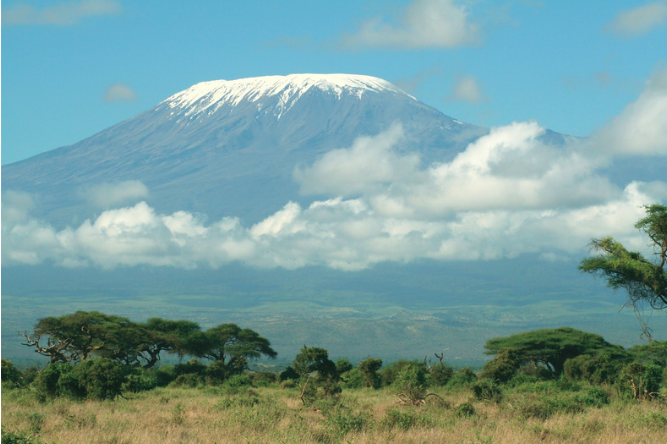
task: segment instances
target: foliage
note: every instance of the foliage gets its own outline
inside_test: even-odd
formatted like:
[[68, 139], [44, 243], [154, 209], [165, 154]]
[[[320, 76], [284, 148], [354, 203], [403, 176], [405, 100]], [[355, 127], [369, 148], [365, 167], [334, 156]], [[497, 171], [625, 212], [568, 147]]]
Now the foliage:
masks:
[[431, 386], [441, 387], [446, 385], [450, 381], [454, 374], [453, 368], [445, 362], [441, 361], [440, 363], [432, 366], [429, 371], [428, 378], [428, 385]]
[[41, 444], [41, 442], [33, 438], [22, 433], [6, 432], [3, 427], [1, 434], [1, 444]]
[[460, 404], [456, 407], [454, 411], [457, 416], [462, 417], [470, 417], [476, 415], [476, 411], [474, 407], [471, 403], [465, 402]]
[[241, 373], [247, 369], [248, 361], [263, 356], [274, 358], [278, 355], [271, 347], [270, 341], [251, 329], [241, 329], [237, 324], [229, 323], [220, 325], [203, 332], [198, 332], [189, 336], [185, 347], [189, 353], [195, 356], [216, 361], [219, 366], [224, 369], [223, 377]]
[[501, 383], [505, 383], [514, 377], [521, 366], [524, 360], [518, 350], [510, 348], [504, 348], [499, 350], [495, 357], [484, 365], [479, 377], [483, 379], [489, 379]]
[[654, 364], [663, 367], [667, 367], [667, 341], [653, 341], [648, 344], [638, 345], [629, 348], [628, 350], [633, 360], [646, 364]]
[[667, 307], [667, 271], [664, 267], [667, 263], [667, 206], [654, 204], [645, 206], [646, 216], [635, 223], [635, 228], [645, 233], [652, 243], [656, 259], [655, 263], [647, 259], [641, 253], [628, 251], [622, 244], [609, 237], [598, 239], [593, 239], [591, 243], [592, 249], [601, 254], [582, 260], [579, 269], [606, 278], [608, 286], [614, 289], [625, 289], [629, 297], [629, 302], [633, 307], [645, 303], [656, 309], [662, 309]]
[[12, 362], [6, 359], [2, 358], [1, 361], [1, 380], [4, 387], [20, 387], [24, 385], [23, 376], [22, 372], [16, 368]]
[[338, 375], [335, 363], [328, 358], [328, 351], [322, 348], [316, 347], [307, 347], [304, 345], [293, 361], [292, 366], [299, 377], [299, 384], [302, 390], [300, 397], [302, 401], [305, 405], [310, 404], [320, 398], [334, 396], [341, 392]]
[[614, 359], [625, 358], [628, 354], [622, 347], [608, 343], [601, 336], [567, 327], [553, 329], [542, 329], [517, 334], [507, 337], [490, 339], [485, 346], [487, 354], [497, 354], [503, 349], [514, 349], [521, 360], [538, 364], [543, 364], [557, 376], [562, 374], [565, 360], [584, 354], [606, 353]]
[[448, 383], [448, 386], [453, 387], [463, 387], [467, 386], [471, 384], [477, 380], [477, 376], [474, 372], [470, 367], [464, 367], [455, 372], [452, 377]]
[[55, 362], [49, 364], [38, 376], [34, 381], [33, 386], [38, 396], [42, 399], [57, 397], [63, 394], [58, 383], [62, 375], [72, 372], [73, 368], [69, 363]]
[[383, 363], [381, 359], [373, 358], [370, 357], [362, 361], [360, 361], [357, 368], [362, 375], [362, 385], [365, 387], [369, 387], [375, 389], [380, 388], [382, 381], [380, 375], [376, 372], [381, 368]]
[[169, 352], [182, 351], [182, 344], [187, 336], [200, 329], [196, 323], [188, 321], [170, 321], [152, 317], [146, 324], [135, 323], [124, 317], [108, 315], [95, 311], [88, 312], [78, 311], [73, 314], [40, 319], [35, 326], [32, 334], [24, 334], [26, 341], [24, 345], [35, 347], [36, 352], [50, 358], [51, 362], [69, 362], [76, 363], [87, 360], [96, 355], [115, 360], [125, 365], [141, 365], [148, 369], [152, 367], [159, 361], [161, 352]]
[[335, 366], [336, 364], [336, 370], [339, 375], [341, 375], [347, 372], [352, 370], [354, 368], [353, 364], [347, 359], [345, 358], [341, 358], [336, 361]]
[[624, 365], [625, 359], [614, 359], [610, 356], [606, 354], [599, 354], [597, 355], [582, 355], [566, 360], [564, 367], [564, 374], [568, 380], [575, 381], [584, 381], [593, 384], [613, 383], [620, 369]]
[[476, 400], [483, 401], [491, 401], [497, 403], [501, 401], [503, 396], [502, 391], [498, 385], [494, 380], [490, 379], [481, 379], [473, 384], [472, 387], [473, 395]]
[[663, 370], [659, 366], [651, 364], [644, 364], [636, 362], [632, 362], [624, 367], [621, 371], [617, 381], [617, 389], [622, 396], [629, 397], [638, 400], [645, 400], [652, 399], [659, 390], [663, 379]]

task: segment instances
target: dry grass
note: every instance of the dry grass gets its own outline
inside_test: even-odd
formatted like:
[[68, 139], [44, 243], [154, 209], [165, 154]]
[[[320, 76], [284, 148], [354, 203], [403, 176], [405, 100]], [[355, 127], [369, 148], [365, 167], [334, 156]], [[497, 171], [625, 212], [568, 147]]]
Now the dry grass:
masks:
[[101, 444], [150, 443], [168, 444], [207, 443], [374, 443], [438, 443], [445, 442], [468, 443], [667, 443], [667, 410], [664, 404], [655, 402], [637, 403], [624, 403], [617, 401], [599, 408], [591, 407], [576, 413], [556, 413], [544, 418], [532, 414], [521, 402], [533, 402], [536, 395], [530, 393], [506, 397], [500, 404], [472, 402], [476, 413], [468, 417], [458, 415], [456, 407], [470, 401], [471, 393], [466, 391], [451, 393], [442, 390], [437, 392], [447, 403], [430, 402], [422, 407], [399, 406], [391, 390], [345, 390], [338, 405], [324, 404], [318, 407], [303, 408], [296, 391], [273, 388], [259, 388], [247, 393], [232, 396], [218, 390], [176, 389], [169, 388], [133, 395], [128, 399], [103, 402], [75, 402], [62, 399], [40, 404], [30, 393], [13, 390], [4, 390], [2, 402], [2, 426], [5, 431], [22, 432], [44, 443]]

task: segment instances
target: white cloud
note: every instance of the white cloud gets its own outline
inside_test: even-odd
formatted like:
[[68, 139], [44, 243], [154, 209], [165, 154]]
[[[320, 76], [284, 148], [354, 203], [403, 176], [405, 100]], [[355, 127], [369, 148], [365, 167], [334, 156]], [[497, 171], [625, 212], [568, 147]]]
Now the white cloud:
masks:
[[667, 68], [655, 72], [647, 82], [644, 90], [637, 100], [629, 104], [623, 111], [603, 128], [595, 134], [594, 143], [604, 147], [608, 152], [620, 154], [636, 155], [667, 154]]
[[36, 7], [29, 4], [21, 2], [7, 8], [2, 8], [2, 25], [59, 25], [63, 26], [76, 24], [86, 18], [95, 16], [114, 15], [120, 13], [122, 9], [119, 2], [111, 0], [83, 0], [79, 2], [72, 2], [60, 3], [52, 6]]
[[349, 47], [424, 48], [452, 48], [467, 45], [476, 44], [481, 36], [479, 26], [468, 21], [468, 12], [464, 6], [456, 4], [455, 0], [414, 0], [406, 9], [404, 13], [399, 19], [400, 24], [396, 26], [385, 22], [379, 18], [363, 23], [357, 33], [344, 37], [344, 44]]
[[148, 188], [142, 182], [134, 180], [114, 183], [104, 183], [94, 186], [84, 188], [79, 191], [79, 195], [84, 198], [90, 203], [98, 207], [104, 208], [108, 208], [122, 204], [147, 198], [149, 194]]
[[667, 4], [663, 1], [658, 1], [628, 10], [619, 13], [605, 28], [607, 30], [619, 36], [627, 38], [644, 35], [665, 23], [667, 19]]
[[115, 84], [110, 86], [107, 90], [105, 94], [105, 101], [110, 102], [132, 102], [137, 100], [137, 95], [135, 91], [130, 87], [124, 84]]
[[451, 95], [449, 96], [449, 100], [456, 101], [460, 101], [472, 103], [479, 103], [483, 98], [483, 94], [480, 86], [476, 78], [471, 76], [461, 76], [457, 78]]

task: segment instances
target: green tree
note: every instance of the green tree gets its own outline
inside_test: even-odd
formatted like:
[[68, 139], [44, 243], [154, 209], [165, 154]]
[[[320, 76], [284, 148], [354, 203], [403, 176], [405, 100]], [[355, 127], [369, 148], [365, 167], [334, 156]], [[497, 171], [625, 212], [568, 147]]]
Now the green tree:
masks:
[[640, 305], [647, 304], [655, 309], [662, 309], [667, 307], [667, 271], [665, 267], [667, 263], [667, 207], [662, 205], [654, 204], [645, 206], [646, 216], [635, 223], [635, 228], [643, 232], [649, 237], [656, 257], [654, 262], [645, 258], [641, 253], [628, 251], [622, 244], [609, 237], [598, 239], [593, 239], [591, 243], [592, 249], [600, 254], [581, 261], [579, 269], [585, 272], [606, 277], [608, 286], [614, 289], [625, 289], [629, 297], [629, 303], [636, 308]]
[[6, 385], [10, 387], [19, 387], [24, 386], [24, 380], [22, 372], [15, 367], [13, 363], [9, 360], [2, 358], [1, 361], [1, 380], [4, 387]]
[[490, 379], [499, 383], [505, 383], [514, 377], [524, 361], [521, 352], [515, 349], [509, 348], [505, 348], [499, 350], [493, 359], [484, 364], [483, 368], [479, 376], [482, 379]]
[[338, 383], [339, 378], [335, 363], [328, 358], [328, 350], [317, 347], [308, 347], [304, 346], [293, 360], [292, 367], [299, 376], [299, 383], [302, 389], [300, 397], [304, 404], [308, 404], [321, 397], [332, 396], [342, 392]]
[[251, 329], [241, 329], [237, 324], [229, 323], [220, 325], [205, 331], [192, 334], [187, 339], [184, 349], [195, 356], [212, 360], [218, 362], [218, 366], [222, 365], [229, 375], [237, 374], [243, 372], [247, 367], [249, 360], [256, 359], [264, 356], [275, 358], [278, 354], [271, 347], [270, 341]]
[[567, 327], [553, 329], [544, 329], [531, 331], [500, 338], [495, 338], [488, 341], [485, 346], [487, 354], [497, 355], [502, 349], [510, 349], [515, 350], [520, 360], [544, 365], [557, 376], [562, 374], [565, 360], [584, 354], [595, 354], [603, 352], [614, 358], [627, 357], [627, 352], [621, 347], [607, 342], [601, 336]]
[[380, 376], [377, 372], [381, 368], [383, 363], [381, 359], [373, 358], [370, 357], [358, 363], [358, 370], [362, 373], [363, 377], [362, 384], [364, 387], [368, 387], [376, 389], [381, 386], [382, 380]]

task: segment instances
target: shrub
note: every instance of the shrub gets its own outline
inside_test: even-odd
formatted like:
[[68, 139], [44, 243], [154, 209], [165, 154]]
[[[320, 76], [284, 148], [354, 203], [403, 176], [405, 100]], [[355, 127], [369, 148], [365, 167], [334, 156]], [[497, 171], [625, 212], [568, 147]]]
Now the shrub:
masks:
[[485, 401], [492, 401], [497, 403], [501, 401], [503, 396], [500, 388], [493, 380], [489, 379], [483, 379], [473, 383], [472, 387], [473, 395], [476, 400]]
[[276, 373], [269, 371], [259, 371], [251, 374], [252, 384], [257, 387], [264, 387], [268, 386], [277, 382], [278, 376]]
[[421, 361], [415, 360], [405, 360], [401, 359], [384, 367], [379, 373], [382, 379], [382, 384], [385, 386], [394, 385], [396, 379], [401, 371], [406, 367], [422, 367], [424, 376], [428, 373], [428, 370], [425, 363]]
[[165, 387], [177, 378], [177, 374], [174, 366], [170, 365], [162, 366], [156, 369], [154, 373], [156, 380], [156, 385], [159, 387]]
[[394, 384], [402, 393], [398, 396], [402, 399], [411, 404], [422, 403], [426, 395], [425, 390], [427, 382], [427, 369], [425, 365], [416, 361], [413, 361], [402, 367], [398, 373], [394, 382]]
[[433, 386], [441, 387], [446, 385], [450, 381], [454, 374], [453, 368], [446, 363], [442, 362], [431, 367], [428, 377], [428, 385]]
[[157, 372], [138, 367], [127, 369], [125, 382], [123, 383], [122, 390], [134, 393], [151, 390], [158, 386], [158, 381]]
[[520, 354], [517, 350], [508, 348], [502, 348], [493, 359], [489, 361], [483, 366], [483, 370], [480, 374], [480, 378], [492, 380], [501, 383], [505, 383], [515, 376], [522, 363], [522, 358]]
[[41, 442], [22, 433], [6, 432], [2, 428], [1, 437], [1, 444], [41, 444]]
[[55, 362], [57, 363], [51, 363], [38, 375], [33, 384], [38, 397], [43, 400], [43, 399], [56, 397], [61, 394], [58, 382], [61, 376], [72, 371], [73, 367], [67, 363]]
[[618, 378], [616, 386], [618, 391], [622, 396], [629, 397], [636, 399], [648, 399], [652, 393], [658, 392], [663, 378], [662, 370], [659, 366], [651, 364], [645, 365], [634, 361], [623, 368]]
[[454, 387], [467, 387], [478, 379], [472, 368], [466, 367], [461, 369], [454, 373], [447, 386]]
[[80, 388], [76, 389], [76, 385], [73, 380], [67, 387], [72, 387], [72, 392], [76, 398], [84, 393], [87, 398], [100, 400], [109, 399], [113, 399], [121, 394], [126, 375], [126, 368], [115, 360], [104, 358], [96, 358], [84, 361], [75, 367], [71, 373], [72, 377], [76, 379]]
[[341, 358], [336, 361], [335, 366], [336, 364], [336, 370], [339, 375], [341, 375], [352, 370], [354, 367], [347, 358]]
[[200, 375], [193, 373], [186, 374], [182, 374], [176, 377], [168, 386], [175, 387], [183, 387], [194, 388], [200, 386], [204, 384], [204, 380]]
[[24, 386], [23, 376], [21, 371], [16, 368], [12, 362], [6, 359], [2, 358], [1, 361], [1, 379], [3, 386], [10, 387], [19, 387]]
[[470, 417], [475, 415], [476, 411], [474, 407], [471, 403], [466, 402], [457, 406], [454, 411], [455, 414], [460, 417]]
[[354, 368], [351, 370], [346, 372], [341, 375], [341, 379], [344, 387], [349, 388], [357, 389], [362, 387], [364, 378], [363, 374], [356, 368]]
[[282, 382], [286, 380], [295, 380], [299, 379], [299, 374], [295, 371], [293, 367], [289, 366], [286, 369], [279, 374], [279, 381]]
[[567, 379], [571, 381], [582, 381], [598, 385], [604, 383], [613, 383], [619, 370], [619, 362], [606, 355], [582, 355], [566, 360], [564, 366], [564, 373]]
[[411, 413], [406, 412], [396, 409], [388, 409], [385, 417], [381, 421], [381, 425], [386, 428], [391, 429], [397, 428], [403, 430], [408, 430], [416, 424], [416, 417]]
[[377, 372], [382, 366], [382, 359], [372, 358], [370, 357], [358, 363], [358, 369], [362, 376], [362, 384], [364, 387], [368, 387], [376, 389], [380, 387], [382, 381], [381, 378]]

